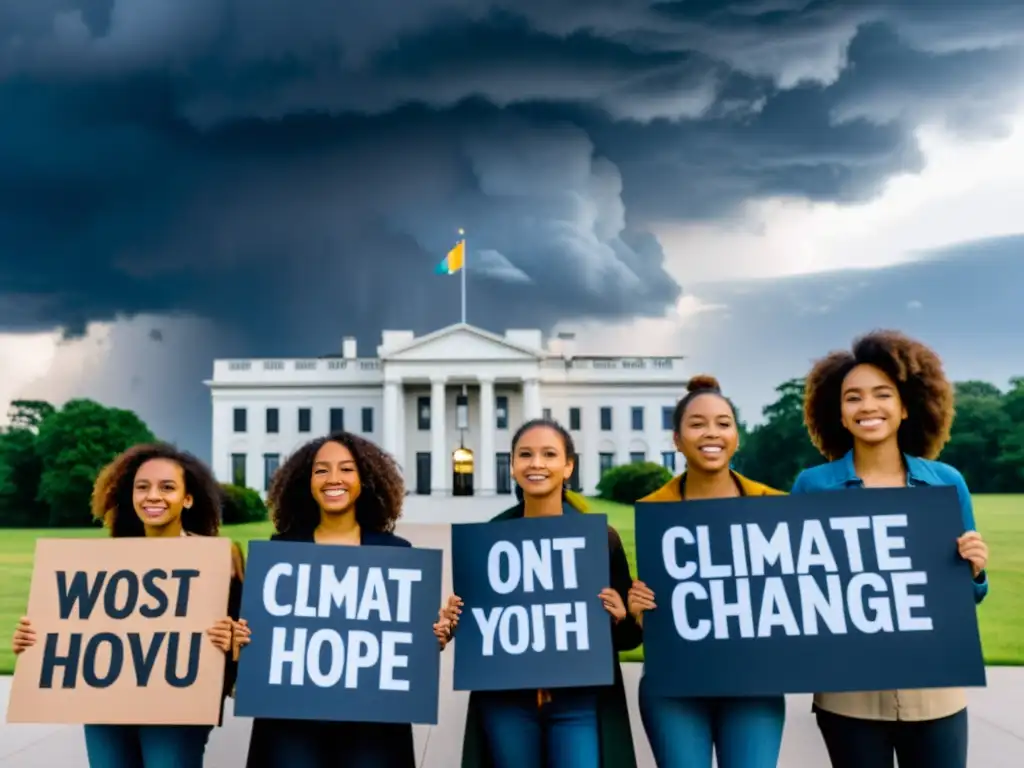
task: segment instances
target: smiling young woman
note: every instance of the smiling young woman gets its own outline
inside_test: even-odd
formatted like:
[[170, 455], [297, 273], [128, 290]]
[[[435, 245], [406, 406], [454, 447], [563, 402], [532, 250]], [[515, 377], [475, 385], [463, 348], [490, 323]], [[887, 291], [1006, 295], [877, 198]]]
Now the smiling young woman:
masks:
[[[405, 485], [394, 458], [366, 439], [344, 431], [309, 441], [289, 457], [275, 475], [267, 498], [275, 529], [272, 540], [343, 546], [411, 546], [410, 542], [393, 533], [404, 502]], [[315, 768], [344, 765], [348, 768], [415, 768], [412, 724], [337, 722], [258, 718], [253, 721], [247, 761], [247, 768]], [[251, 641], [251, 631], [244, 619], [240, 619], [235, 630], [239, 649]]]
[[[615, 682], [609, 686], [530, 691], [482, 691], [471, 693], [464, 736], [462, 768], [515, 768], [544, 765], [554, 768], [635, 768], [635, 755], [617, 652], [637, 648], [642, 640], [640, 628], [624, 606], [631, 579], [628, 562], [618, 532], [608, 526], [610, 585], [597, 594], [610, 618], [615, 656]], [[569, 431], [551, 419], [535, 419], [524, 423], [512, 438], [512, 475], [516, 482], [517, 505], [496, 516], [493, 521], [575, 514], [587, 511], [583, 499], [565, 488], [574, 470], [575, 447]], [[443, 648], [452, 637], [458, 622], [460, 599], [453, 595], [441, 610], [434, 630]]]
[[[641, 717], [658, 765], [664, 768], [711, 768], [713, 751], [721, 768], [775, 768], [778, 762], [785, 719], [784, 696], [737, 698], [709, 698], [693, 699], [653, 695], [645, 684], [648, 669], [646, 665], [639, 689]], [[673, 418], [675, 447], [686, 459], [685, 472], [642, 500], [646, 502], [665, 502], [746, 496], [782, 495], [781, 492], [746, 478], [731, 470], [731, 461], [740, 444], [734, 409], [724, 396], [715, 377], [701, 375], [689, 380], [687, 395], [677, 403]], [[629, 610], [642, 626], [644, 612], [656, 609], [654, 592], [641, 581], [634, 581], [628, 597]]]
[[[957, 488], [964, 532], [956, 541], [960, 556], [971, 563], [977, 604], [987, 596], [987, 547], [975, 528], [971, 495], [961, 474], [951, 466], [934, 460], [949, 438], [954, 412], [954, 391], [934, 350], [896, 331], [879, 331], [856, 339], [851, 351], [833, 352], [817, 362], [806, 379], [805, 420], [811, 440], [830, 463], [802, 471], [790, 493], [881, 487], [943, 485]], [[965, 693], [961, 688], [818, 694], [814, 700], [814, 710], [834, 768], [860, 768], [864, 766], [892, 766], [894, 753], [900, 765], [934, 768], [966, 768], [968, 730]]]
[[[92, 512], [116, 538], [218, 536], [221, 513], [221, 496], [218, 484], [207, 467], [195, 457], [165, 443], [134, 446], [117, 457], [99, 473], [93, 489]], [[85, 741], [90, 768], [120, 768], [124, 766], [180, 766], [184, 768], [201, 768], [211, 727], [175, 725], [85, 725]], [[235, 546], [233, 550], [234, 571], [228, 600], [227, 615], [208, 630], [209, 641], [226, 654], [232, 649], [233, 619], [238, 617], [244, 566], [240, 550]], [[30, 621], [26, 617], [21, 619], [14, 637], [14, 651], [17, 655], [35, 643], [36, 637]], [[237, 667], [231, 657], [227, 657], [223, 697], [227, 696], [233, 688]]]

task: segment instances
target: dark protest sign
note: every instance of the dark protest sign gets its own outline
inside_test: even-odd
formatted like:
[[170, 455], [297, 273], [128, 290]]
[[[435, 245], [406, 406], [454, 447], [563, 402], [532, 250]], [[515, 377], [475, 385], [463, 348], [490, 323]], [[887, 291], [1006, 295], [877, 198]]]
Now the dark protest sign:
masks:
[[334, 546], [287, 542], [251, 542], [241, 612], [251, 628], [251, 643], [242, 650], [236, 687], [235, 713], [241, 716], [316, 720], [437, 724], [440, 652], [432, 627], [440, 607], [442, 554], [439, 550], [384, 546]]
[[170, 538], [90, 539], [38, 539], [27, 611], [38, 640], [17, 659], [7, 718], [8, 722], [143, 724], [218, 724], [221, 712], [226, 655], [214, 646], [205, 632], [226, 615], [231, 573], [231, 542], [225, 538], [191, 536]]
[[452, 525], [453, 584], [464, 603], [455, 641], [454, 689], [459, 690], [502, 690], [600, 685], [613, 683], [613, 658], [610, 618], [597, 595], [609, 584], [609, 566], [607, 516], [594, 514], [568, 514], [556, 517]]
[[654, 591], [657, 608], [644, 617], [644, 635], [648, 685], [659, 694], [678, 696], [733, 696], [788, 693], [860, 691], [985, 685], [985, 677], [970, 568], [957, 554], [956, 540], [963, 532], [957, 493], [947, 486], [894, 489], [864, 489], [785, 496], [636, 504], [636, 536], [639, 577]]

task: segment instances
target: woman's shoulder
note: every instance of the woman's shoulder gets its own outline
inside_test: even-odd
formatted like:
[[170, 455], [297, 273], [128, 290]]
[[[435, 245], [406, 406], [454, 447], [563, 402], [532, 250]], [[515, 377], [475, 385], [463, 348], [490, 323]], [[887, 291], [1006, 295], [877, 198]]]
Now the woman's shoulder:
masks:
[[760, 482], [746, 477], [734, 471], [734, 475], [741, 486], [746, 496], [763, 496], [786, 495], [786, 492], [779, 490]]
[[389, 531], [369, 531], [364, 529], [362, 533], [362, 544], [370, 546], [385, 546], [412, 547], [412, 544], [408, 540]]
[[836, 460], [809, 467], [800, 471], [795, 480], [790, 492], [825, 490], [838, 485], [843, 485], [849, 474], [849, 469], [844, 457]]
[[967, 485], [961, 472], [951, 465], [937, 460], [914, 457], [907, 457], [907, 461], [910, 466], [911, 473], [918, 476], [934, 485], [950, 485], [954, 486]]

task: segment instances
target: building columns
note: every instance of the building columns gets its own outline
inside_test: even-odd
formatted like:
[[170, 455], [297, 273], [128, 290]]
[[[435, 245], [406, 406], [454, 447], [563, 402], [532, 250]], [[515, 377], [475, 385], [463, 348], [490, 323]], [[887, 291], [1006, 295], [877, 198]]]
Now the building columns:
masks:
[[494, 380], [489, 378], [480, 378], [480, 427], [479, 454], [477, 484], [480, 495], [490, 496], [496, 494], [496, 473], [495, 434], [496, 426]]
[[523, 389], [523, 417], [524, 421], [540, 418], [542, 414], [542, 410], [540, 400], [540, 395], [539, 382], [537, 378], [528, 378], [524, 380]]
[[451, 468], [451, 457], [447, 450], [445, 434], [446, 430], [446, 382], [444, 378], [431, 378], [431, 387], [430, 418], [431, 428], [431, 495], [447, 495]]
[[386, 452], [397, 458], [399, 433], [402, 426], [399, 401], [401, 390], [400, 382], [396, 380], [385, 380], [384, 387], [382, 429], [382, 448]]

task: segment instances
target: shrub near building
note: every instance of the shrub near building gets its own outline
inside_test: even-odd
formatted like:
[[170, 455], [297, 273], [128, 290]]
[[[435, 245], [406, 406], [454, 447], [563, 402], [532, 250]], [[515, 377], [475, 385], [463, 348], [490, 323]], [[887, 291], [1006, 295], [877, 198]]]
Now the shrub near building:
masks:
[[220, 484], [223, 497], [222, 504], [222, 523], [226, 525], [262, 522], [268, 520], [268, 510], [260, 495], [253, 489], [230, 484]]
[[628, 505], [632, 505], [639, 499], [653, 492], [672, 479], [672, 473], [666, 468], [659, 464], [651, 462], [636, 462], [613, 467], [604, 473], [597, 486], [599, 496], [604, 499]]

